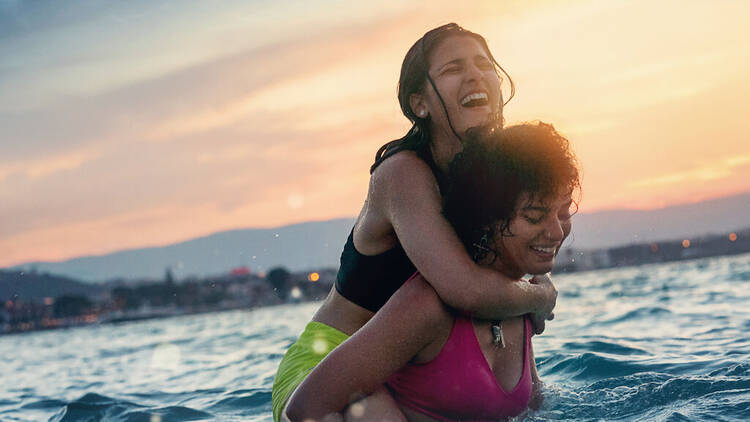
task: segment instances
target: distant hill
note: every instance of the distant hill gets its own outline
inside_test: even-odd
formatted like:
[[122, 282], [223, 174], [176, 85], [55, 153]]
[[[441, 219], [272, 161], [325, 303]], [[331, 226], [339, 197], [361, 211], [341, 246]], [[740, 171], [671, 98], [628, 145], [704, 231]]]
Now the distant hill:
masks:
[[177, 280], [185, 277], [224, 274], [237, 267], [246, 266], [253, 272], [264, 272], [276, 266], [283, 266], [293, 271], [325, 267], [337, 267], [341, 251], [354, 222], [354, 217], [317, 222], [309, 222], [268, 229], [243, 229], [222, 232], [167, 246], [128, 250], [99, 256], [82, 257], [60, 262], [33, 262], [14, 267], [14, 269], [34, 269], [39, 272], [47, 272], [63, 275], [90, 282], [100, 282], [116, 278], [136, 279], [143, 278], [163, 278], [168, 266]]
[[[354, 222], [354, 217], [326, 221], [310, 222], [269, 229], [245, 229], [222, 232], [172, 245], [123, 251], [100, 256], [78, 258], [60, 262], [34, 262], [15, 267], [62, 275], [86, 281], [98, 282], [116, 278], [163, 278], [166, 268], [170, 266], [176, 279], [192, 275], [200, 276], [226, 273], [233, 267], [248, 266], [252, 272], [263, 272], [275, 266], [283, 266], [295, 272], [324, 267], [337, 267], [344, 242]], [[573, 237], [565, 246], [579, 249], [592, 249], [710, 234], [718, 234], [750, 227], [750, 193], [725, 198], [646, 211], [620, 210], [575, 215]]]
[[6, 300], [14, 300], [21, 299], [27, 301], [39, 302], [46, 297], [58, 297], [64, 295], [80, 295], [92, 297], [100, 293], [99, 289], [95, 286], [68, 278], [45, 273], [33, 272], [9, 271], [0, 271], [0, 303]]
[[576, 249], [593, 249], [679, 238], [688, 238], [712, 234], [719, 234], [750, 227], [750, 193], [749, 193], [700, 202], [674, 206], [653, 210], [616, 210], [577, 215], [574, 220], [573, 238], [567, 244]]

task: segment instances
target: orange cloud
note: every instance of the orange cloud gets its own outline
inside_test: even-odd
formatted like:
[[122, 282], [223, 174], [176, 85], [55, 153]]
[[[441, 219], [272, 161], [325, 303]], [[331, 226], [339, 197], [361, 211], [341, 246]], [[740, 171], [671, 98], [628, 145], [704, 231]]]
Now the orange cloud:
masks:
[[22, 162], [16, 162], [5, 164], [0, 164], [0, 183], [2, 183], [6, 178], [15, 173], [31, 179], [41, 179], [55, 174], [62, 171], [77, 169], [85, 163], [96, 159], [101, 155], [101, 151], [86, 148], [82, 150], [64, 153], [53, 156], [39, 158]]
[[725, 158], [709, 165], [700, 166], [689, 170], [671, 173], [658, 176], [641, 179], [627, 183], [626, 186], [630, 188], [653, 187], [660, 187], [682, 183], [715, 181], [730, 177], [738, 166], [740, 167], [750, 163], [750, 154], [742, 156], [734, 156]]
[[[568, 135], [585, 169], [583, 210], [653, 204], [657, 197], [673, 203], [706, 192], [735, 192], [750, 189], [745, 172], [749, 152], [744, 144], [746, 116], [750, 106], [745, 74], [750, 71], [750, 54], [743, 41], [748, 37], [739, 5], [681, 3], [681, 19], [673, 20], [673, 4], [636, 1], [615, 7], [606, 2], [480, 2], [475, 9], [448, 0], [431, 3], [430, 6], [393, 4], [371, 19], [370, 15], [359, 14], [353, 9], [337, 16], [296, 14], [294, 32], [267, 23], [262, 27], [273, 35], [244, 42], [249, 26], [237, 19], [214, 17], [201, 33], [190, 32], [195, 43], [180, 46], [179, 53], [154, 58], [170, 39], [156, 40], [152, 53], [142, 57], [132, 50], [100, 64], [85, 61], [79, 80], [95, 74], [93, 93], [86, 87], [45, 91], [55, 80], [55, 61], [41, 61], [51, 66], [35, 70], [29, 81], [44, 81], [34, 95], [43, 90], [45, 107], [18, 109], [9, 99], [20, 91], [0, 95], [0, 257], [7, 263], [35, 258], [64, 258], [81, 254], [175, 241], [227, 228], [278, 225], [303, 220], [356, 215], [367, 189], [368, 169], [376, 148], [403, 134], [409, 125], [401, 115], [394, 95], [401, 59], [408, 48], [427, 29], [452, 20], [487, 36], [493, 51], [518, 84], [518, 95], [506, 109], [508, 121], [546, 119]], [[183, 16], [167, 27], [176, 34], [191, 30], [193, 22]], [[67, 81], [76, 75], [74, 60], [62, 70]], [[207, 34], [228, 39], [227, 49]], [[360, 14], [382, 6], [356, 6]]]

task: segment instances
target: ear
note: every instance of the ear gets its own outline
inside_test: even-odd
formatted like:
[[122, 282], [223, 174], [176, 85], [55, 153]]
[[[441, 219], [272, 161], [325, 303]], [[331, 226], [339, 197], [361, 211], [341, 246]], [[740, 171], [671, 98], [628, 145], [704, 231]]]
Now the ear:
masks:
[[430, 112], [428, 108], [423, 95], [421, 94], [411, 94], [409, 98], [410, 107], [416, 116], [423, 119], [428, 117]]

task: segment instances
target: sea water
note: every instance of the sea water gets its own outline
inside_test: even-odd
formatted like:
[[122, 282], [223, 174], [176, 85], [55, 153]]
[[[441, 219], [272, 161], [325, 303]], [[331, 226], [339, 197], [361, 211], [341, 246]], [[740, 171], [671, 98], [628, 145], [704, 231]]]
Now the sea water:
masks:
[[[749, 421], [750, 415], [750, 255], [733, 256], [554, 276], [560, 294], [554, 318], [543, 335], [533, 338], [540, 376], [546, 384], [544, 407], [518, 419], [534, 421], [696, 421]], [[136, 322], [2, 336], [0, 342], [0, 421], [162, 421], [213, 420], [222, 421], [271, 421], [271, 386], [278, 362], [313, 313], [318, 304], [282, 306]]]

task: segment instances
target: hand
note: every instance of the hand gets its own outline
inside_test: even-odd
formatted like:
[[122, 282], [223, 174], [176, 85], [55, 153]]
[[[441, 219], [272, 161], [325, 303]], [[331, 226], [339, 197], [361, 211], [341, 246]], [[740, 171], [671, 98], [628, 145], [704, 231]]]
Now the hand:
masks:
[[558, 293], [548, 274], [542, 275], [535, 275], [529, 282], [542, 288], [544, 293], [544, 300], [539, 304], [541, 305], [537, 313], [543, 325], [545, 320], [551, 320], [553, 317], [553, 310], [555, 306]]
[[554, 320], [554, 313], [550, 313], [546, 318], [539, 314], [533, 313], [529, 314], [531, 321], [534, 335], [539, 335], [543, 333], [545, 329], [546, 320]]
[[541, 380], [536, 380], [532, 385], [532, 391], [530, 400], [528, 404], [529, 408], [535, 411], [540, 409], [544, 399], [542, 394], [543, 384]]

